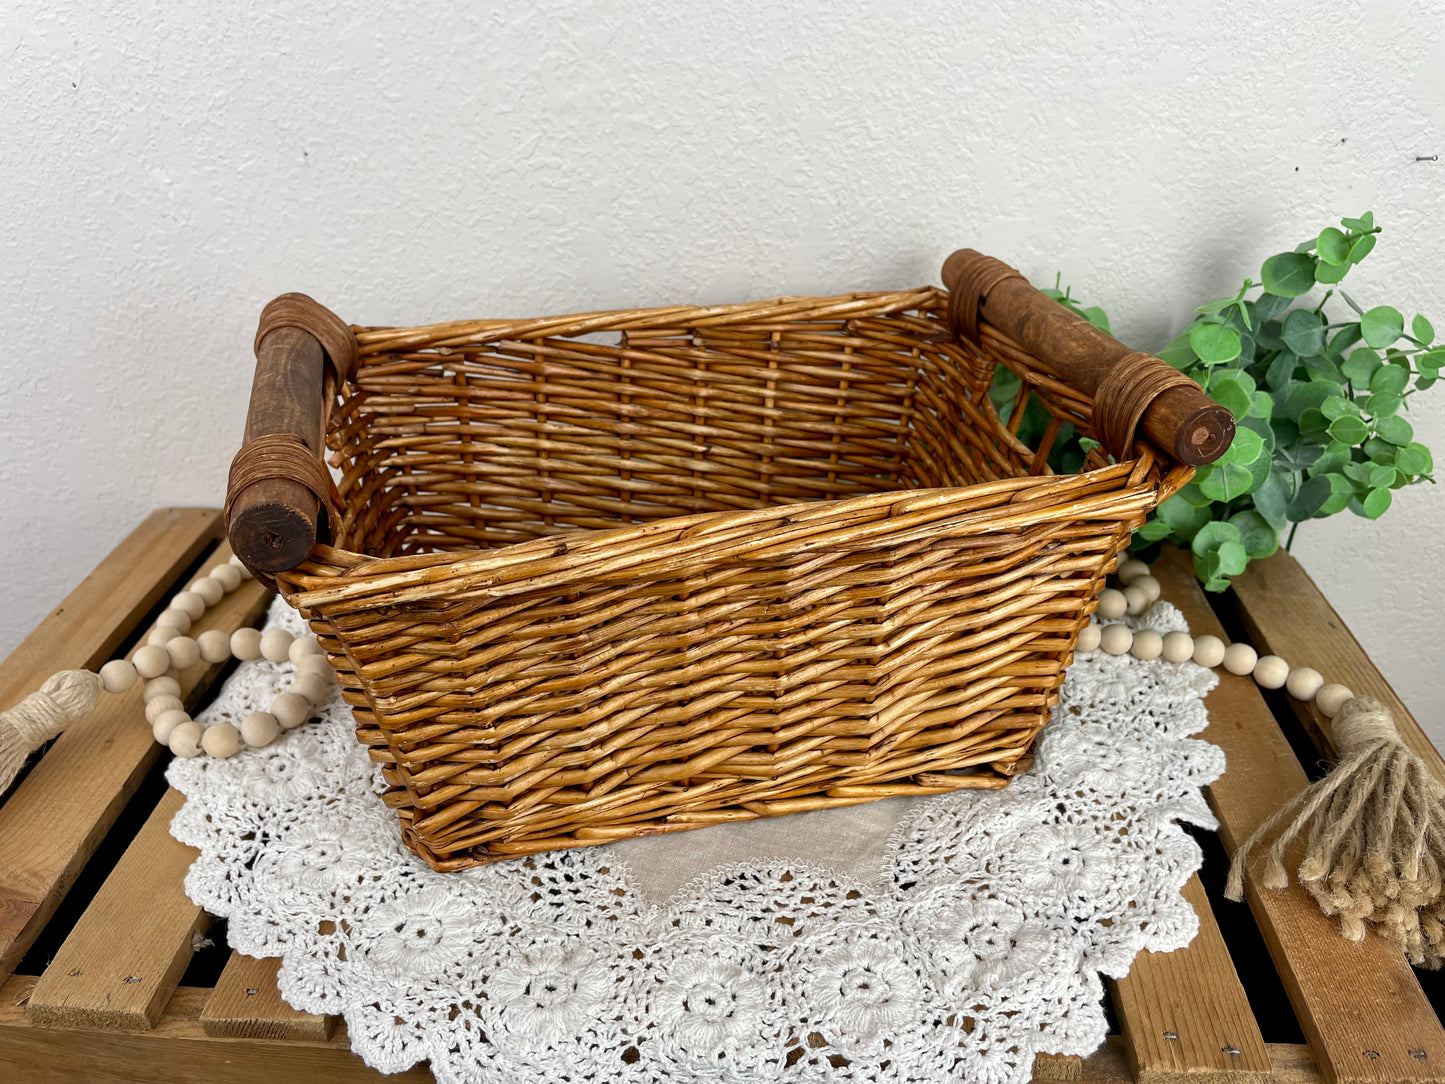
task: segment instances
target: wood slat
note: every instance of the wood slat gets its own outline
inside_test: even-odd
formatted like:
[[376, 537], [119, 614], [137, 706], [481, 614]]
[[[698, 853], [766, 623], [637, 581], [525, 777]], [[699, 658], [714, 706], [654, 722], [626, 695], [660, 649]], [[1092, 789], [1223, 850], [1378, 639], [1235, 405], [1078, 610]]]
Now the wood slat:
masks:
[[0, 664], [0, 708], [7, 708], [38, 688], [44, 680], [59, 669], [98, 667], [113, 656], [117, 648], [159, 600], [165, 591], [223, 533], [220, 512], [211, 509], [167, 508], [154, 511], [101, 562]]
[[[424, 1065], [384, 1078], [351, 1053], [345, 1025], [339, 1022], [329, 1039], [322, 1041], [224, 1039], [206, 1035], [199, 1018], [210, 991], [179, 987], [154, 1030], [139, 1032], [81, 1031], [35, 1028], [27, 1022], [24, 1006], [37, 980], [17, 975], [0, 986], [0, 1062], [27, 1067], [26, 1084], [71, 1084], [78, 1079], [94, 1084], [120, 1080], [132, 1084], [174, 1084], [178, 1080], [203, 1081], [207, 1084], [311, 1084], [323, 1080], [330, 1084], [431, 1084], [433, 1077]], [[1082, 1062], [1079, 1078], [1085, 1084], [1129, 1084], [1131, 1079], [1122, 1044], [1112, 1039]], [[1307, 1047], [1272, 1043], [1268, 1048], [1277, 1084], [1319, 1084]]]
[[136, 1030], [151, 1028], [159, 1019], [192, 954], [194, 939], [210, 925], [210, 917], [186, 897], [181, 883], [197, 852], [170, 837], [169, 823], [185, 800], [178, 791], [168, 790], [32, 990], [26, 1011], [36, 1025], [70, 1028]]
[[[1291, 555], [1282, 551], [1267, 559], [1253, 561], [1244, 574], [1234, 579], [1233, 597], [1238, 615], [1258, 652], [1281, 655], [1293, 666], [1309, 666], [1321, 672], [1327, 682], [1341, 682], [1355, 692], [1374, 696], [1390, 706], [1403, 741], [1412, 748], [1441, 780], [1445, 782], [1445, 759], [1429, 740], [1403, 702], [1385, 680], [1351, 632], [1302, 567]], [[1290, 698], [1290, 705], [1325, 754], [1334, 753], [1329, 721], [1311, 704], [1303, 704]]]
[[283, 1000], [277, 987], [280, 959], [257, 959], [233, 952], [200, 1014], [200, 1023], [206, 1034], [213, 1037], [261, 1039], [286, 1039], [324, 1041], [330, 1036], [335, 1024], [335, 1017], [301, 1012], [293, 1008]]
[[[161, 752], [144, 720], [142, 691], [138, 684], [126, 693], [103, 696], [93, 713], [64, 731], [0, 809], [0, 977], [9, 974], [31, 944]], [[193, 629], [198, 633], [208, 628], [230, 629], [255, 622], [265, 610], [271, 594], [254, 581], [247, 581], [213, 607]], [[224, 665], [200, 662], [178, 675], [183, 695], [192, 702], [215, 679]], [[146, 561], [135, 567], [134, 577], [154, 583], [175, 569], [175, 560]], [[229, 558], [229, 548], [221, 543], [202, 566], [201, 573]], [[177, 584], [163, 583], [162, 592], [175, 589]]]
[[1128, 976], [1113, 982], [1113, 992], [1131, 1068], [1138, 1084], [1173, 1084], [1179, 1082], [1255, 1084], [1270, 1077], [1270, 1058], [1203, 887], [1196, 874], [1182, 892], [1200, 919], [1199, 933], [1187, 947], [1168, 953], [1141, 952], [1132, 963]]
[[1040, 1054], [1036, 1055], [1033, 1070], [1033, 1080], [1042, 1082], [1079, 1081], [1083, 1079], [1084, 1071], [1084, 1060], [1076, 1055]]
[[[1247, 900], [1312, 1050], [1322, 1078], [1328, 1082], [1438, 1081], [1445, 1078], [1445, 1033], [1402, 954], [1377, 936], [1358, 944], [1343, 940], [1336, 926], [1297, 884], [1281, 892], [1260, 890], [1253, 875], [1246, 880]], [[1308, 784], [1305, 775], [1253, 681], [1220, 671], [1220, 684], [1207, 700], [1211, 721], [1203, 737], [1224, 749], [1229, 767], [1223, 777], [1208, 789], [1210, 802], [1221, 823], [1221, 838], [1231, 852], [1280, 804]], [[1195, 635], [1224, 634], [1195, 577], [1188, 555], [1168, 547], [1153, 569], [1167, 599], [1181, 610]]]
[[34, 978], [16, 975], [0, 986], [0, 1064], [25, 1067], [24, 1084], [108, 1084], [176, 1084], [181, 1081], [209, 1084], [295, 1084], [432, 1084], [433, 1077], [424, 1065], [399, 1074], [383, 1077], [352, 1053], [344, 1024], [325, 1041], [227, 1039], [207, 1036], [199, 1018], [210, 991], [186, 987], [178, 988], [154, 1029], [142, 1031], [73, 1030], [35, 1027], [27, 1019], [25, 1006], [37, 983]]

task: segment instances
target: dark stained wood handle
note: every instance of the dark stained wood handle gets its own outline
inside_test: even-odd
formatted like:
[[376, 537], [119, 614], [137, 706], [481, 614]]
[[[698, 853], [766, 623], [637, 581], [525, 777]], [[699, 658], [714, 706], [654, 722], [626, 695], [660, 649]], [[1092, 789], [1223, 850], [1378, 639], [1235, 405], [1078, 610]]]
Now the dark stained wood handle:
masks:
[[[965, 308], [974, 300], [967, 292], [977, 295], [977, 314], [961, 312], [954, 318], [961, 325], [971, 318], [991, 324], [1032, 354], [1043, 368], [1091, 399], [1119, 361], [1134, 352], [1103, 331], [1034, 288], [1025, 278], [1003, 265], [967, 248], [953, 253], [944, 264], [942, 278], [958, 306]], [[1180, 462], [1196, 466], [1213, 462], [1229, 448], [1235, 429], [1233, 415], [1196, 385], [1171, 387], [1161, 393], [1145, 409], [1139, 427], [1154, 446]]]
[[[259, 345], [244, 440], [275, 434], [289, 434], [301, 438], [320, 458], [324, 453], [323, 433], [325, 352], [316, 337], [296, 327], [278, 327], [266, 333]], [[237, 495], [230, 511], [229, 538], [233, 550], [251, 570], [272, 573], [294, 568], [306, 558], [317, 540], [319, 505], [316, 495], [303, 482], [275, 477], [249, 486]]]

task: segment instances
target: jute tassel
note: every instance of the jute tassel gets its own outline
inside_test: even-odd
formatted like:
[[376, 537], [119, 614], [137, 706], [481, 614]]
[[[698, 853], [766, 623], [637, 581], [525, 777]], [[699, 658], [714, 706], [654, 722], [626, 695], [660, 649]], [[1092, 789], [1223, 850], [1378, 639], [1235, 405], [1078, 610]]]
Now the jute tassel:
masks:
[[1344, 937], [1362, 941], [1368, 924], [1403, 948], [1413, 964], [1437, 969], [1445, 959], [1445, 903], [1442, 899], [1442, 873], [1445, 869], [1445, 789], [1416, 754], [1402, 743], [1388, 708], [1373, 697], [1358, 696], [1346, 702], [1333, 721], [1333, 734], [1341, 758], [1330, 771], [1269, 818], [1235, 853], [1226, 883], [1226, 897], [1241, 900], [1245, 865], [1253, 849], [1288, 821], [1265, 853], [1261, 882], [1268, 889], [1282, 889], [1289, 883], [1282, 856], [1293, 841], [1308, 829], [1306, 853], [1298, 872], [1300, 881], [1328, 915], [1338, 916]]
[[95, 673], [83, 669], [57, 672], [44, 682], [40, 689], [0, 715], [0, 792], [7, 788], [31, 752], [92, 710], [102, 689], [101, 678]]

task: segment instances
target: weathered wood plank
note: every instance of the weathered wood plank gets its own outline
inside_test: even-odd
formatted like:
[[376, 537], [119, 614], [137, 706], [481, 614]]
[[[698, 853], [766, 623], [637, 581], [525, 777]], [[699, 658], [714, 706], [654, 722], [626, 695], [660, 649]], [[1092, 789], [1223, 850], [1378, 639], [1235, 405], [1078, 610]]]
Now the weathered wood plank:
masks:
[[[1261, 891], [1252, 875], [1246, 881], [1248, 902], [1312, 1050], [1321, 1076], [1326, 1082], [1445, 1081], [1445, 1033], [1401, 952], [1373, 935], [1358, 945], [1341, 938], [1336, 927], [1297, 884], [1281, 892]], [[1211, 721], [1203, 737], [1224, 749], [1229, 769], [1209, 790], [1209, 800], [1220, 821], [1222, 841], [1232, 852], [1277, 806], [1304, 787], [1308, 780], [1253, 681], [1220, 671], [1220, 684], [1207, 700]], [[1154, 568], [1166, 598], [1182, 611], [1195, 635], [1224, 633], [1196, 580], [1187, 554], [1169, 547]]]
[[300, 1012], [283, 1000], [276, 986], [280, 959], [257, 959], [233, 952], [200, 1014], [200, 1024], [207, 1035], [220, 1038], [287, 1039], [323, 1041], [329, 1037], [335, 1024], [335, 1017]]
[[185, 799], [172, 789], [161, 800], [31, 992], [26, 1010], [32, 1022], [41, 1026], [103, 1030], [143, 1030], [155, 1025], [192, 956], [194, 939], [210, 925], [210, 917], [186, 897], [181, 883], [197, 852], [170, 837], [169, 824]]
[[[1239, 616], [1258, 652], [1281, 655], [1293, 666], [1309, 666], [1321, 672], [1327, 682], [1338, 682], [1358, 693], [1377, 697], [1391, 708], [1403, 741], [1412, 748], [1441, 780], [1445, 782], [1445, 759], [1429, 740], [1402, 701], [1385, 680], [1356, 639], [1302, 567], [1291, 555], [1282, 551], [1272, 557], [1252, 562], [1246, 572], [1234, 580], [1233, 595]], [[1329, 721], [1313, 706], [1290, 699], [1290, 705], [1325, 754], [1334, 753]]]
[[57, 669], [96, 668], [112, 657], [117, 647], [161, 598], [166, 589], [223, 533], [220, 513], [214, 509], [168, 508], [154, 511], [101, 562], [0, 664], [0, 709], [7, 708], [35, 690]]
[[1141, 952], [1132, 963], [1129, 975], [1112, 983], [1130, 1067], [1139, 1084], [1174, 1084], [1180, 1082], [1254, 1084], [1269, 1078], [1271, 1066], [1265, 1044], [1199, 878], [1194, 875], [1182, 892], [1199, 917], [1200, 931], [1190, 946], [1168, 953]]
[[[122, 695], [105, 695], [92, 713], [63, 733], [0, 809], [0, 976], [8, 975], [31, 944], [161, 752], [144, 720], [142, 691], [138, 685]], [[206, 613], [193, 632], [214, 628], [231, 629], [257, 621], [271, 595], [255, 581], [247, 581]], [[178, 675], [183, 697], [193, 703], [213, 681], [224, 665], [200, 662]], [[222, 543], [203, 564], [201, 574], [229, 558], [229, 548]], [[160, 570], [142, 563], [135, 576], [158, 575]]]

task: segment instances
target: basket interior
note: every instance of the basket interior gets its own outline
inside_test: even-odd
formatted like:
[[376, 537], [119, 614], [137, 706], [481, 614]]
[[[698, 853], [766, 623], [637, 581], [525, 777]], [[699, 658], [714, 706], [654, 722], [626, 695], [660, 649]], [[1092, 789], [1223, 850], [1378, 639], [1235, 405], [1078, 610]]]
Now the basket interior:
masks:
[[349, 396], [333, 415], [330, 442], [341, 454], [346, 518], [336, 540], [342, 548], [379, 557], [504, 546], [547, 535], [618, 527], [686, 515], [828, 500], [901, 489], [956, 487], [1044, 470], [1042, 458], [1003, 423], [987, 395], [995, 361], [956, 340], [944, 321], [940, 294], [926, 290], [899, 295], [857, 295], [849, 317], [774, 316], [741, 306], [738, 320], [598, 331], [593, 319], [579, 333], [423, 345], [366, 354]]

